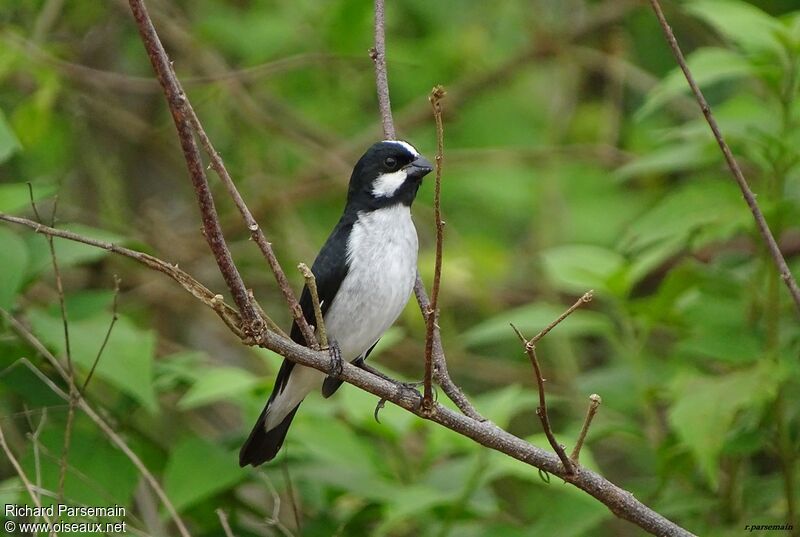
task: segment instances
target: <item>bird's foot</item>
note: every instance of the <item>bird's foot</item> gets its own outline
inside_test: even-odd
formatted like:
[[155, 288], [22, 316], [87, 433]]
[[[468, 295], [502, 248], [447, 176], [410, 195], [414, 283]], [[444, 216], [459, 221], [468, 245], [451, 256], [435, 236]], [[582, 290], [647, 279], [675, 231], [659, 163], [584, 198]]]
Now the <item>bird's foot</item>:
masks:
[[328, 377], [335, 379], [339, 379], [343, 370], [343, 362], [340, 348], [335, 340], [329, 339], [329, 343], [328, 350], [330, 358], [331, 367]]

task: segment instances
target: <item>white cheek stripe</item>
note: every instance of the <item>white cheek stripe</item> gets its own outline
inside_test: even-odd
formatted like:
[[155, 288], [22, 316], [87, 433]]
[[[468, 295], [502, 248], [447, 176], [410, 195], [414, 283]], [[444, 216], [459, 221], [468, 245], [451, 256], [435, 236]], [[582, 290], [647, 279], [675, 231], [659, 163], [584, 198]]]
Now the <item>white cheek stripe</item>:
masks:
[[419, 157], [419, 152], [410, 144], [404, 141], [400, 140], [383, 140], [386, 142], [393, 143], [401, 146], [411, 153], [415, 157]]
[[372, 194], [377, 197], [391, 197], [397, 191], [407, 178], [407, 173], [405, 169], [402, 169], [395, 172], [382, 174], [377, 177], [373, 183]]

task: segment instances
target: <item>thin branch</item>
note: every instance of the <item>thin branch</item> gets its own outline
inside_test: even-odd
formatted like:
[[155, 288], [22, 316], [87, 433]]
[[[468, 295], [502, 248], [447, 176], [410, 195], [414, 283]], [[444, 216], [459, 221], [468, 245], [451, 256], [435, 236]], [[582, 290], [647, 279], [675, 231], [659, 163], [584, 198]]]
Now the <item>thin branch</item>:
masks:
[[546, 327], [530, 340], [529, 343], [534, 346], [547, 334], [554, 328], [581, 306], [590, 302], [593, 297], [593, 290], [589, 290], [555, 320]]
[[[40, 496], [36, 492], [33, 485], [28, 478], [26, 474], [11, 450], [6, 441], [2, 428], [0, 426], [0, 447], [5, 452], [6, 456], [23, 483], [31, 499], [37, 508], [41, 510], [42, 504], [41, 506]], [[49, 526], [51, 522], [48, 516], [44, 513], [41, 515]]]
[[542, 375], [541, 370], [535, 350], [535, 346], [523, 336], [517, 327], [511, 324], [512, 328], [516, 333], [523, 345], [524, 349], [530, 360], [534, 370], [538, 387], [539, 403], [536, 412], [541, 422], [548, 441], [558, 456], [562, 463], [566, 474], [571, 475], [575, 473], [574, 465], [566, 454], [562, 445], [557, 442], [551, 427], [547, 411], [546, 399], [544, 385], [545, 380]]
[[258, 335], [263, 329], [263, 323], [249, 299], [246, 287], [234, 263], [221, 229], [218, 217], [198, 148], [193, 136], [193, 127], [185, 106], [186, 98], [175, 76], [168, 58], [142, 0], [129, 0], [129, 4], [146, 50], [157, 77], [162, 87], [173, 118], [201, 212], [204, 234], [222, 275], [242, 316], [244, 332], [251, 336]]
[[[174, 506], [157, 480], [138, 456], [128, 445], [125, 441], [91, 406], [85, 398], [78, 394], [77, 405], [98, 427], [107, 437], [131, 462], [137, 469], [156, 495], [175, 524], [181, 537], [192, 537]], [[0, 315], [7, 320], [16, 333], [50, 363], [64, 381], [68, 381], [68, 373], [54, 356], [39, 339], [5, 309], [0, 308]], [[70, 401], [70, 395], [57, 386], [53, 381], [27, 360], [23, 358], [22, 361], [28, 365], [51, 391], [66, 401]]]
[[793, 299], [799, 314], [800, 312], [800, 288], [790, 270], [758, 204], [756, 198], [723, 136], [708, 104], [702, 92], [696, 82], [688, 66], [673, 32], [666, 19], [658, 0], [649, 0], [673, 54], [685, 77], [710, 128], [723, 154], [727, 164], [752, 214], [759, 232], [763, 239], [784, 283], [787, 287]]
[[[301, 331], [307, 344], [312, 347], [316, 340], [287, 278], [273, 250], [262, 229], [258, 224], [241, 196], [225, 166], [221, 157], [214, 147], [188, 99], [185, 99], [184, 105], [189, 115], [194, 129], [204, 149], [209, 156], [211, 168], [216, 172], [236, 206], [250, 233], [251, 237], [260, 249], [272, 272], [294, 319]], [[267, 317], [264, 322], [277, 328], [271, 319]], [[260, 306], [256, 306], [257, 311]]]
[[235, 537], [235, 536], [231, 528], [226, 514], [223, 509], [219, 508], [215, 510], [219, 519], [225, 535], [227, 537]]
[[315, 319], [317, 335], [320, 349], [328, 349], [328, 340], [320, 302], [314, 274], [305, 263], [299, 263], [297, 267], [304, 277], [306, 286], [308, 288], [312, 301]]
[[384, 137], [387, 139], [394, 139], [396, 136], [392, 115], [388, 83], [388, 76], [386, 64], [385, 29], [385, 11], [384, 0], [375, 0], [374, 5], [374, 46], [370, 51], [370, 57], [373, 61], [375, 66], [376, 82], [378, 99]]
[[[37, 426], [35, 428], [33, 425], [30, 413], [25, 406], [26, 411], [25, 415], [29, 425], [31, 432], [26, 435], [31, 441], [34, 459], [34, 470], [37, 490], [41, 489], [42, 483], [40, 447], [39, 438], [47, 420], [47, 407], [42, 408], [41, 418]], [[37, 516], [34, 521], [38, 521], [39, 516]], [[12, 364], [8, 369], [15, 364]]]
[[438, 85], [430, 92], [429, 98], [433, 111], [436, 126], [437, 148], [435, 159], [435, 176], [434, 199], [433, 203], [436, 234], [435, 263], [430, 303], [426, 317], [425, 364], [423, 408], [427, 411], [431, 411], [433, 398], [432, 390], [433, 350], [434, 329], [438, 327], [438, 321], [439, 313], [438, 302], [441, 280], [444, 223], [441, 217], [441, 179], [443, 155], [443, 127], [441, 102], [446, 93], [442, 86]]
[[241, 327], [241, 319], [237, 311], [223, 301], [221, 295], [215, 294], [187, 273], [174, 265], [148, 254], [123, 247], [104, 241], [94, 239], [68, 231], [54, 228], [23, 218], [0, 213], [0, 220], [28, 227], [38, 233], [82, 243], [125, 256], [161, 273], [165, 274], [174, 280], [187, 291], [213, 310], [223, 321], [234, 334], [241, 338], [245, 337]]
[[601, 396], [593, 394], [589, 396], [590, 403], [578, 438], [575, 446], [569, 458], [578, 465], [580, 453], [590, 426], [602, 402]]
[[[68, 383], [70, 396], [61, 457], [59, 463], [59, 476], [57, 490], [57, 500], [60, 504], [64, 499], [64, 491], [72, 433], [73, 431], [77, 390], [75, 383], [75, 372], [72, 360], [69, 325], [63, 282], [52, 236], [46, 235], [56, 286], [63, 329], [68, 378]], [[43, 222], [35, 201], [32, 184], [28, 182], [28, 189], [31, 207], [38, 222]], [[58, 197], [54, 199], [50, 222], [54, 228], [58, 202]]]
[[120, 285], [121, 281], [119, 277], [115, 275], [114, 278], [114, 290], [112, 306], [112, 317], [102, 343], [94, 360], [80, 391], [83, 395], [92, 377], [109, 340], [114, 327], [118, 319], [118, 300], [120, 289]]
[[[258, 475], [264, 482], [269, 490], [272, 500], [272, 511], [271, 515], [264, 518], [267, 525], [278, 529], [285, 537], [294, 537], [294, 534], [280, 520], [280, 515], [282, 504], [280, 496], [275, 486], [269, 476], [266, 472], [260, 472]], [[289, 494], [293, 511], [297, 531], [302, 531], [300, 516], [300, 512], [296, 504], [294, 492], [286, 461], [286, 457], [283, 457], [282, 470], [287, 487], [287, 493]]]
[[[434, 379], [448, 397], [459, 409], [465, 415], [472, 419], [482, 422], [486, 420], [474, 407], [463, 392], [452, 380], [449, 373], [438, 327], [434, 326], [433, 339]], [[430, 308], [430, 302], [423, 282], [418, 271], [414, 287], [414, 292], [423, 317], [427, 321], [427, 313]]]

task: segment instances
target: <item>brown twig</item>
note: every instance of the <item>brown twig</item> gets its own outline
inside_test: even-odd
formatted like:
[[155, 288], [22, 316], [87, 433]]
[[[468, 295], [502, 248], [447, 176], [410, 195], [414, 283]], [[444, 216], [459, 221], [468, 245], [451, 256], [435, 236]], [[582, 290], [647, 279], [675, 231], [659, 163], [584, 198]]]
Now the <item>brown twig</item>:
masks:
[[674, 56], [684, 75], [711, 130], [715, 139], [721, 150], [728, 166], [752, 214], [759, 232], [763, 239], [784, 283], [788, 289], [793, 299], [799, 314], [800, 312], [800, 289], [790, 270], [757, 202], [756, 198], [723, 136], [708, 104], [702, 92], [696, 82], [688, 66], [673, 32], [666, 19], [658, 0], [650, 0], [651, 5]]
[[245, 333], [251, 336], [257, 336], [263, 329], [264, 322], [260, 319], [250, 300], [246, 288], [237, 268], [234, 263], [221, 229], [217, 213], [198, 148], [193, 135], [193, 127], [185, 105], [186, 98], [175, 76], [168, 58], [142, 0], [128, 0], [142, 40], [156, 75], [163, 89], [175, 125], [198, 202], [202, 218], [204, 234], [222, 275], [241, 314]]
[[[273, 250], [262, 229], [256, 221], [237, 189], [220, 156], [214, 147], [189, 101], [185, 99], [184, 105], [188, 113], [194, 129], [202, 145], [209, 157], [211, 167], [216, 172], [239, 211], [242, 218], [250, 233], [251, 237], [260, 249], [272, 272], [294, 319], [301, 331], [307, 344], [313, 346], [316, 341], [313, 332], [303, 314], [302, 310], [287, 278]], [[270, 319], [266, 318], [265, 323], [274, 325]]]
[[174, 280], [182, 287], [196, 298], [215, 311], [217, 314], [234, 334], [241, 338], [245, 337], [241, 327], [241, 319], [237, 311], [223, 301], [221, 296], [212, 292], [187, 273], [172, 264], [145, 253], [126, 248], [104, 241], [94, 239], [68, 231], [49, 227], [28, 219], [0, 213], [0, 220], [29, 227], [38, 233], [82, 243], [115, 253], [132, 259], [152, 269], [165, 274]]
[[590, 426], [598, 409], [602, 402], [601, 396], [593, 394], [589, 396], [590, 403], [580, 432], [574, 448], [569, 458], [576, 464], [578, 465], [580, 453]]
[[384, 0], [375, 0], [374, 5], [374, 46], [370, 51], [370, 57], [373, 61], [375, 66], [376, 82], [378, 99], [384, 137], [387, 139], [394, 139], [396, 136], [392, 115], [388, 83], [388, 75], [386, 63], [385, 30], [385, 11]]
[[530, 341], [527, 340], [515, 325], [511, 324], [512, 329], [514, 330], [521, 341], [534, 369], [535, 374], [538, 387], [539, 403], [536, 412], [542, 424], [546, 436], [551, 446], [563, 464], [565, 475], [574, 475], [574, 466], [572, 462], [566, 454], [562, 445], [557, 442], [551, 427], [547, 411], [546, 399], [544, 385], [545, 380], [542, 375], [535, 349], [535, 345]]
[[547, 334], [554, 328], [581, 306], [590, 302], [593, 297], [593, 290], [589, 290], [583, 295], [571, 306], [557, 318], [530, 340], [531, 345], [535, 345]]
[[[433, 334], [433, 353], [434, 365], [433, 378], [449, 398], [459, 409], [463, 414], [472, 419], [482, 422], [486, 420], [474, 407], [463, 392], [450, 377], [442, 344], [440, 331], [435, 327]], [[427, 323], [427, 313], [430, 308], [430, 302], [424, 284], [419, 273], [417, 272], [414, 291], [421, 312]]]
[[441, 179], [443, 155], [443, 127], [441, 102], [446, 93], [442, 86], [438, 85], [430, 92], [429, 98], [433, 111], [436, 126], [437, 148], [435, 159], [434, 216], [436, 235], [435, 260], [433, 281], [430, 302], [426, 317], [425, 363], [423, 409], [429, 413], [432, 408], [433, 395], [432, 390], [433, 350], [433, 337], [434, 329], [438, 327], [438, 319], [439, 315], [438, 302], [441, 280], [444, 223], [441, 217]]
[[305, 280], [306, 287], [308, 288], [312, 301], [315, 319], [317, 335], [320, 349], [328, 349], [328, 340], [320, 302], [314, 274], [305, 263], [299, 263], [298, 268]]

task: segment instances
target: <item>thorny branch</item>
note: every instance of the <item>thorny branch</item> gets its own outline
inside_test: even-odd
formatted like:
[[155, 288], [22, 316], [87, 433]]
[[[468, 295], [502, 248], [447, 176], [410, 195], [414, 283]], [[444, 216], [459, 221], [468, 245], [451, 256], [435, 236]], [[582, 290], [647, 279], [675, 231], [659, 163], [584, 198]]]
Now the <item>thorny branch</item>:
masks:
[[687, 81], [707, 122], [733, 176], [752, 214], [759, 232], [762, 237], [779, 272], [792, 297], [799, 314], [800, 312], [800, 289], [786, 262], [782, 253], [771, 231], [752, 191], [738, 163], [724, 138], [714, 117], [710, 107], [692, 74], [673, 32], [667, 21], [660, 4], [659, 0], [649, 0], [673, 54]]

